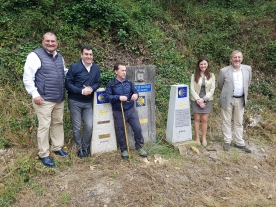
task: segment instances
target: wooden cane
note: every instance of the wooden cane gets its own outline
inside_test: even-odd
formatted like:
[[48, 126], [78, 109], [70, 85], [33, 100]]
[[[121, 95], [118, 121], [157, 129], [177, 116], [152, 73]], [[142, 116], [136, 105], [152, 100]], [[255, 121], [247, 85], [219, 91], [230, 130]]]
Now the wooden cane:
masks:
[[130, 152], [128, 142], [128, 137], [126, 129], [126, 123], [124, 113], [123, 106], [123, 102], [121, 102], [121, 108], [123, 119], [124, 125], [124, 129], [126, 142], [128, 154], [128, 158], [130, 161]]

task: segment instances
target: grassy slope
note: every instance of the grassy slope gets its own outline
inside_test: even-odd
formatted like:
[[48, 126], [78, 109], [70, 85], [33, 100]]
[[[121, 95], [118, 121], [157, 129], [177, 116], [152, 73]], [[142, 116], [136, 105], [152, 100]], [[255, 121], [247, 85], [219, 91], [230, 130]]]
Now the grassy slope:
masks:
[[[0, 1], [2, 8], [1, 12], [0, 31], [1, 42], [0, 47], [0, 78], [1, 82], [0, 95], [0, 105], [2, 110], [0, 120], [0, 147], [8, 146], [29, 147], [35, 147], [35, 136], [37, 121], [28, 96], [21, 81], [24, 62], [27, 54], [33, 49], [40, 46], [41, 35], [47, 30], [51, 30], [58, 34], [60, 44], [59, 48], [66, 60], [67, 66], [79, 59], [78, 49], [80, 45], [89, 44], [94, 46], [96, 55], [95, 60], [102, 68], [104, 81], [111, 74], [106, 72], [111, 67], [115, 57], [122, 58], [131, 65], [140, 64], [153, 64], [157, 66], [156, 87], [157, 140], [164, 139], [169, 91], [170, 85], [176, 83], [189, 83], [190, 74], [193, 72], [197, 58], [201, 55], [206, 55], [210, 58], [212, 71], [217, 74], [220, 68], [228, 64], [231, 51], [238, 49], [244, 52], [244, 63], [252, 65], [254, 70], [254, 78], [250, 92], [251, 99], [246, 114], [245, 125], [247, 125], [250, 116], [259, 113], [268, 120], [272, 120], [276, 108], [274, 102], [275, 75], [276, 51], [275, 21], [276, 2], [269, 1], [259, 4], [242, 7], [237, 6], [217, 5], [212, 0], [208, 5], [204, 0], [199, 3], [191, 1], [180, 3], [160, 1], [139, 1], [122, 0], [113, 6], [115, 10], [103, 0], [98, 5], [104, 15], [98, 19], [93, 18], [89, 25], [80, 19], [88, 16], [80, 17], [72, 15], [72, 22], [67, 22], [65, 16], [69, 19], [70, 15], [66, 9], [65, 0], [57, 4], [53, 1], [42, 1], [43, 5], [33, 5], [31, 1], [27, 0], [11, 4], [16, 1]], [[248, 130], [249, 135], [253, 134], [263, 142], [272, 142], [276, 141], [274, 126], [267, 123], [260, 128]], [[215, 103], [209, 126], [214, 132], [210, 139], [219, 140], [219, 105]], [[66, 106], [64, 119], [66, 142], [72, 142], [68, 109]], [[26, 169], [18, 169], [14, 172], [24, 172], [28, 176], [37, 171], [32, 168], [32, 163], [27, 160], [18, 160], [26, 163]], [[18, 186], [22, 185], [22, 180], [18, 178]], [[12, 193], [4, 196], [9, 199]], [[103, 8], [108, 9], [113, 12], [106, 12]], [[214, 96], [218, 97], [218, 90]]]

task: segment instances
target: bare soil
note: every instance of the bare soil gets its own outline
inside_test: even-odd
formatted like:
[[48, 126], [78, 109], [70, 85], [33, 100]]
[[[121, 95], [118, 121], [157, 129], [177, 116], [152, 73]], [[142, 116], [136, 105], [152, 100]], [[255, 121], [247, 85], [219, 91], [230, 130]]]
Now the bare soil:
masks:
[[92, 206], [99, 207], [144, 206], [148, 207], [193, 206], [199, 207], [204, 206], [263, 206], [276, 206], [276, 154], [275, 145], [256, 145], [253, 140], [247, 140], [247, 146], [254, 151], [250, 155], [233, 147], [226, 153], [222, 148], [222, 143], [218, 142], [209, 143], [208, 147], [197, 146], [199, 155], [188, 146], [186, 155], [179, 155], [177, 148], [171, 157], [155, 153], [163, 144], [148, 145], [149, 155], [147, 159], [141, 159], [135, 151], [131, 151], [131, 160], [123, 160], [118, 151], [101, 154], [80, 160], [76, 155], [74, 148], [68, 149], [71, 157], [64, 159], [60, 158], [55, 155], [51, 155], [56, 163], [57, 167], [51, 169], [43, 167], [36, 155], [37, 149], [22, 150], [12, 149], [6, 151], [5, 156], [0, 156], [2, 166], [6, 167], [17, 157], [31, 156], [35, 168], [42, 173], [32, 178], [33, 184], [26, 187], [17, 194], [17, 200], [11, 206], [25, 207], [30, 206], [72, 206], [77, 207]]

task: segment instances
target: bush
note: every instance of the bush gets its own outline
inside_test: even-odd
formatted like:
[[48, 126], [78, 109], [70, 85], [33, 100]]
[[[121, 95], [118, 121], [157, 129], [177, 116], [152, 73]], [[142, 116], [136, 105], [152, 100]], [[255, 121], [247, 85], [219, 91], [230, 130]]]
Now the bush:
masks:
[[87, 28], [91, 27], [102, 32], [104, 31], [108, 31], [111, 29], [123, 29], [126, 31], [128, 31], [130, 27], [129, 22], [129, 18], [126, 14], [126, 12], [121, 4], [112, 0], [87, 0], [81, 1], [74, 0], [70, 1], [61, 3], [61, 10], [59, 16], [61, 19], [69, 23], [79, 25], [80, 27]]
[[276, 40], [272, 41], [269, 41], [266, 45], [266, 57], [270, 66], [274, 71], [275, 73], [276, 69], [275, 67], [276, 65]]

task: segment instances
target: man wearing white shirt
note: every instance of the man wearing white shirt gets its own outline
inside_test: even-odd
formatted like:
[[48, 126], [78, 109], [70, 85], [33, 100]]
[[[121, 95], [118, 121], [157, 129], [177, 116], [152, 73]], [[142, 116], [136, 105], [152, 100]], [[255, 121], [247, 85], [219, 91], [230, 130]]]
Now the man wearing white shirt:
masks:
[[56, 51], [58, 44], [57, 38], [55, 34], [51, 32], [48, 32], [43, 35], [42, 44], [43, 47], [35, 50], [28, 55], [24, 67], [23, 81], [26, 89], [29, 94], [32, 95], [32, 103], [37, 115], [39, 124], [37, 134], [38, 146], [39, 150], [38, 154], [42, 162], [46, 166], [51, 167], [55, 166], [54, 161], [50, 158], [50, 154], [49, 150], [50, 146], [49, 142], [51, 141], [51, 149], [56, 154], [62, 157], [67, 157], [67, 153], [62, 150], [64, 143], [63, 115], [64, 107], [65, 88], [64, 83], [64, 78], [67, 71], [62, 55]]
[[[90, 156], [90, 146], [92, 135], [93, 120], [93, 116], [92, 101], [94, 92], [99, 88], [100, 84], [100, 67], [93, 62], [93, 54], [92, 47], [88, 46], [83, 46], [81, 49], [81, 60], [71, 65], [66, 76], [65, 86], [68, 91], [68, 105], [70, 110], [70, 114], [72, 126], [73, 135], [78, 151], [78, 157], [82, 158]], [[82, 121], [84, 125], [84, 129], [81, 135], [81, 129]]]
[[[231, 65], [221, 69], [219, 74], [218, 83], [218, 87], [221, 92], [220, 97], [220, 101], [222, 117], [222, 130], [224, 137], [224, 144], [223, 146], [224, 150], [229, 150], [232, 139], [235, 141], [235, 147], [244, 151], [251, 154], [251, 150], [246, 147], [243, 138], [243, 122], [244, 108], [246, 104], [247, 100], [248, 93], [248, 89], [250, 85], [252, 77], [252, 69], [250, 66], [241, 64], [243, 60], [243, 54], [237, 50], [232, 52], [230, 59]], [[232, 117], [233, 119], [233, 136], [232, 133]]]

